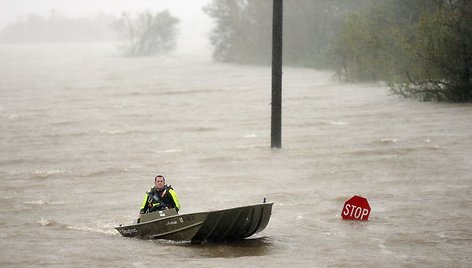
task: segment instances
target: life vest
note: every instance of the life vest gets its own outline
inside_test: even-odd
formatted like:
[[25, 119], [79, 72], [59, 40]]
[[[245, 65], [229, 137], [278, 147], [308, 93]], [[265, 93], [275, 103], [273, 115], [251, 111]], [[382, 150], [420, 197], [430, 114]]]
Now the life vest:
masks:
[[141, 208], [140, 213], [144, 213], [159, 210], [163, 210], [167, 208], [174, 208], [178, 211], [180, 208], [180, 204], [177, 195], [171, 186], [166, 185], [162, 190], [158, 190], [154, 187], [147, 193], [143, 201]]

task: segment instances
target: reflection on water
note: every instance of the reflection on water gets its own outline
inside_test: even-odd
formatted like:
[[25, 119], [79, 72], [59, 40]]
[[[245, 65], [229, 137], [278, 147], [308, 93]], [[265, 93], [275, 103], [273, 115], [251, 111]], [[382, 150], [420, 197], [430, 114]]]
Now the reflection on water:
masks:
[[[229, 258], [250, 257], [265, 256], [273, 254], [276, 250], [274, 250], [272, 241], [270, 237], [258, 237], [256, 238], [251, 238], [239, 241], [223, 243], [201, 243], [197, 244], [193, 243], [172, 243], [173, 246], [180, 247], [191, 248], [192, 252], [200, 258]], [[155, 243], [161, 244], [170, 245], [168, 241], [158, 241]]]

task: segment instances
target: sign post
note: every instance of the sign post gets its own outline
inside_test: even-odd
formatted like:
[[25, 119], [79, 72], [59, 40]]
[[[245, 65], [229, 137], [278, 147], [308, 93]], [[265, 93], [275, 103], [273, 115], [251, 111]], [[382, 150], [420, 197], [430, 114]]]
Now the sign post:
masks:
[[371, 209], [368, 202], [366, 198], [362, 197], [356, 195], [351, 198], [345, 202], [341, 215], [343, 220], [362, 220], [367, 221], [371, 211]]
[[271, 148], [281, 148], [281, 130], [282, 94], [281, 96], [282, 88], [282, 39], [283, 17], [283, 0], [273, 0], [273, 14], [272, 49], [272, 90], [271, 113]]

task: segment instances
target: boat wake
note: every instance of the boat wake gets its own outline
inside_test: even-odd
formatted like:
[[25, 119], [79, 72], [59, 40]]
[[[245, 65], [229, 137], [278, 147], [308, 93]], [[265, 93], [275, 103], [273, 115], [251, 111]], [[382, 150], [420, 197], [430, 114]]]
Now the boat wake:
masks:
[[105, 234], [109, 235], [113, 235], [115, 236], [119, 234], [114, 230], [112, 226], [85, 226], [71, 225], [67, 227], [67, 229], [72, 230], [83, 231], [88, 232]]
[[81, 231], [94, 233], [98, 233], [116, 236], [118, 233], [114, 230], [112, 225], [97, 225], [93, 226], [81, 225], [70, 224], [60, 223], [60, 222], [42, 217], [37, 223], [44, 227], [52, 227], [67, 230]]

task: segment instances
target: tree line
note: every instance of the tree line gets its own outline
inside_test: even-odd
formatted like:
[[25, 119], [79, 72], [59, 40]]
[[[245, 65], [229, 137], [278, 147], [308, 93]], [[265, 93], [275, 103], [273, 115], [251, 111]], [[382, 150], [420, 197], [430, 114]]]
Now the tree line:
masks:
[[0, 43], [50, 43], [95, 42], [114, 42], [118, 40], [118, 48], [121, 53], [126, 56], [149, 56], [166, 53], [174, 49], [176, 45], [177, 27], [179, 20], [173, 16], [166, 10], [158, 12], [153, 12], [148, 10], [134, 14], [123, 12], [119, 18], [109, 15], [100, 14], [94, 17], [82, 18], [70, 18], [59, 15], [52, 12], [49, 17], [42, 17], [37, 15], [31, 14], [8, 25], [0, 31]]
[[132, 56], [148, 56], [166, 53], [172, 50], [176, 47], [177, 26], [179, 22], [178, 18], [172, 16], [169, 11], [165, 10], [160, 12], [154, 12], [148, 11], [142, 12], [134, 16], [128, 13], [122, 13], [121, 17], [113, 22], [112, 27], [119, 35], [120, 49], [125, 55]]
[[113, 22], [114, 17], [108, 15], [100, 14], [93, 17], [83, 18], [70, 18], [56, 14], [54, 11], [48, 17], [44, 17], [34, 14], [30, 14], [25, 17], [20, 18], [15, 22], [9, 24], [0, 31], [0, 42], [5, 43], [51, 43], [84, 42], [104, 42], [114, 40], [116, 36], [110, 29], [109, 25]]
[[[382, 1], [368, 0], [284, 0], [284, 65], [301, 66], [313, 68], [334, 70], [339, 77], [346, 81], [386, 81], [393, 93], [408, 97], [415, 97], [425, 100], [460, 102], [472, 102], [472, 1], [464, 0], [386, 0]], [[216, 25], [211, 34], [210, 39], [214, 49], [213, 57], [216, 61], [250, 64], [270, 64], [272, 0], [214, 0], [203, 9], [214, 20]]]
[[[472, 1], [468, 0], [320, 0], [284, 0], [284, 47], [283, 61], [285, 65], [332, 70], [344, 81], [386, 81], [392, 92], [401, 96], [440, 101], [463, 102], [472, 102]], [[146, 11], [136, 14], [123, 13], [118, 19], [103, 15], [90, 19], [70, 19], [52, 13], [48, 19], [32, 15], [7, 26], [0, 33], [0, 42], [48, 42], [107, 41], [119, 37], [119, 50], [126, 56], [147, 56], [165, 53], [175, 49], [179, 20], [167, 11], [156, 12]], [[204, 12], [214, 20], [214, 27], [209, 37], [213, 48], [213, 57], [215, 61], [249, 64], [269, 65], [271, 61], [272, 9], [272, 0], [214, 0], [204, 7]]]

